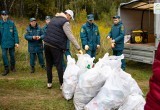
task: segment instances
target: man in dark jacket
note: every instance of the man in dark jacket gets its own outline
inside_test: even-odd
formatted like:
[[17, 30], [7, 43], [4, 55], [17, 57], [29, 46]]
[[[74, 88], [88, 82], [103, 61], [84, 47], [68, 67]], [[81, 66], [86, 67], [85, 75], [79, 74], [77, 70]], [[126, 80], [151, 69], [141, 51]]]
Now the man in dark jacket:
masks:
[[[50, 88], [52, 87], [52, 66], [55, 65], [58, 72], [58, 74], [60, 85], [64, 84], [63, 83], [63, 71], [64, 73], [62, 62], [64, 53], [67, 48], [67, 39], [69, 39], [74, 45], [78, 51], [82, 54], [84, 53], [80, 50], [80, 47], [72, 33], [69, 22], [69, 20], [73, 19], [73, 11], [71, 10], [67, 10], [63, 13], [57, 13], [56, 15], [51, 21], [48, 26], [45, 38], [44, 39], [45, 48], [45, 52], [47, 67], [47, 74], [48, 82], [47, 87]], [[59, 89], [62, 89], [62, 85], [61, 88]]]
[[39, 62], [41, 66], [41, 67], [45, 69], [45, 65], [43, 57], [43, 45], [42, 41], [44, 37], [43, 31], [42, 30], [38, 25], [35, 18], [30, 18], [30, 24], [27, 28], [26, 31], [27, 31], [24, 37], [25, 37], [25, 38], [28, 42], [28, 50], [30, 54], [30, 59], [31, 73], [34, 73], [35, 71], [35, 60], [37, 54], [39, 61]]
[[[121, 21], [120, 20], [120, 16], [114, 16], [113, 19], [114, 24], [113, 25], [110, 32], [109, 33], [107, 39], [110, 39], [111, 37], [111, 41], [112, 45], [111, 46], [113, 51], [113, 55], [118, 56], [122, 55], [123, 54], [124, 44], [124, 37], [125, 33], [124, 31], [124, 27]], [[122, 66], [121, 67], [124, 71], [125, 69], [125, 62], [123, 58], [122, 62]]]
[[100, 48], [100, 36], [98, 27], [94, 22], [94, 16], [93, 14], [89, 14], [87, 17], [87, 19], [88, 19], [86, 23], [84, 24], [83, 25], [81, 29], [80, 35], [82, 43], [83, 50], [84, 48], [86, 52], [86, 53], [90, 55], [91, 57], [95, 57], [96, 56], [96, 52], [97, 48]]
[[2, 75], [4, 76], [8, 74], [9, 72], [9, 63], [7, 55], [8, 51], [9, 52], [10, 58], [10, 63], [11, 71], [15, 72], [16, 71], [15, 68], [15, 47], [17, 47], [18, 49], [19, 43], [18, 33], [15, 25], [14, 22], [8, 19], [8, 11], [1, 11], [1, 14], [2, 20], [0, 20], [0, 42], [2, 50], [2, 56], [5, 69], [4, 73]]

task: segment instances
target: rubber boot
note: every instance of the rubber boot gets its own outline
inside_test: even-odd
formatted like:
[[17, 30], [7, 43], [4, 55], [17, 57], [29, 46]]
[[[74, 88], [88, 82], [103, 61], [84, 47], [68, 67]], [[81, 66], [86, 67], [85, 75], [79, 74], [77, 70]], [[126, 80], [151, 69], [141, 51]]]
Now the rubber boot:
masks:
[[11, 65], [11, 70], [12, 72], [16, 72], [15, 65]]
[[35, 69], [33, 65], [31, 68], [31, 73], [34, 73], [35, 71]]
[[8, 66], [6, 66], [3, 74], [2, 75], [2, 76], [6, 76], [9, 72], [9, 70]]

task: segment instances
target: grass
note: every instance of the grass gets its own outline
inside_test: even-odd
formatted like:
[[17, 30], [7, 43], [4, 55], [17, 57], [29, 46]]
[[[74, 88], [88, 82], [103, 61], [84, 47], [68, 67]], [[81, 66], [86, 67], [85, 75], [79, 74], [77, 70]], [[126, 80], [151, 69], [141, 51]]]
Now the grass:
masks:
[[[56, 71], [55, 72], [55, 68], [53, 74], [54, 72], [53, 88], [51, 89], [47, 89], [46, 84], [46, 75], [45, 71], [42, 70], [38, 68], [35, 74], [30, 74], [29, 71], [22, 72], [12, 73], [5, 77], [0, 76], [0, 110], [74, 110], [73, 100], [67, 101], [62, 97], [62, 94], [59, 88], [60, 88]], [[129, 61], [127, 61], [127, 67], [126, 71], [131, 74], [133, 78], [137, 81], [140, 87], [143, 91], [144, 95], [145, 96], [148, 90], [148, 82], [152, 72], [151, 71], [151, 65], [140, 63]]]
[[38, 71], [34, 74], [28, 74], [28, 72], [20, 73], [12, 73], [5, 77], [1, 77], [0, 80], [0, 88], [1, 86], [0, 93], [0, 109], [5, 110], [32, 110], [30, 109], [35, 110], [33, 109], [40, 110], [47, 110], [45, 109], [54, 110], [72, 110], [74, 107], [72, 103], [72, 101], [67, 101], [63, 99], [61, 92], [59, 88], [59, 84], [57, 75], [54, 75], [53, 87], [54, 88], [50, 90], [46, 88], [46, 76], [45, 71]]
[[[17, 72], [15, 73], [10, 73], [8, 76], [4, 77], [0, 76], [0, 110], [74, 110], [73, 100], [67, 101], [63, 98], [61, 93], [57, 75], [57, 74], [54, 68], [54, 73], [53, 88], [49, 90], [46, 87], [46, 72], [42, 70], [38, 65], [36, 68], [36, 73], [34, 74], [30, 74], [29, 71], [29, 54], [27, 51], [27, 42], [24, 38], [23, 35], [24, 35], [26, 31], [25, 30], [28, 24], [28, 20], [21, 18], [21, 21], [14, 19], [16, 25], [18, 29], [20, 41], [20, 46], [16, 51], [16, 59], [17, 63], [16, 64]], [[137, 81], [140, 87], [143, 91], [145, 96], [147, 92], [149, 87], [148, 86], [149, 79], [151, 75], [151, 65], [140, 63], [129, 61], [127, 61], [127, 66], [126, 71], [131, 74], [133, 78]], [[106, 24], [99, 21], [95, 23], [97, 23], [98, 24], [101, 36], [101, 48], [97, 53], [96, 61], [100, 58], [107, 52], [111, 53], [110, 44], [106, 39], [106, 36], [110, 29], [110, 28], [105, 25]], [[82, 25], [85, 21], [84, 20], [82, 21], [77, 22], [79, 23], [72, 22], [72, 26], [73, 32], [80, 45], [81, 43], [79, 35], [80, 29]], [[71, 50], [73, 57], [76, 57], [77, 50], [71, 44]], [[4, 71], [3, 70], [3, 64], [1, 59], [0, 61], [0, 67], [1, 65], [0, 72]], [[41, 21], [37, 22], [42, 26], [45, 24]]]

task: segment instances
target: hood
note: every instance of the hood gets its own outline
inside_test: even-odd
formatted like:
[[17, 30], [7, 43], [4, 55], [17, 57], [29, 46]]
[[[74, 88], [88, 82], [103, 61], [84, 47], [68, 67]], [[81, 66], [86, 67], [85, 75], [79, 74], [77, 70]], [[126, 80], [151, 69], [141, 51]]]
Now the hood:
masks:
[[60, 13], [56, 13], [56, 15], [54, 16], [59, 17], [57, 16], [63, 17], [67, 19], [67, 16], [62, 12]]

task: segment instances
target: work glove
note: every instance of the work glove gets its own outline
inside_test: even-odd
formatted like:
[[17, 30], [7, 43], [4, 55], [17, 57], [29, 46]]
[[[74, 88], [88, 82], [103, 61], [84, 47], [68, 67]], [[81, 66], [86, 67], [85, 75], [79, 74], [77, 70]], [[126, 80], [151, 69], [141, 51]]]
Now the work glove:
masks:
[[16, 43], [15, 46], [17, 49], [19, 46], [19, 44]]
[[110, 36], [108, 36], [107, 39], [110, 39]]
[[114, 48], [115, 48], [115, 43], [111, 43], [111, 47]]
[[114, 38], [112, 41], [111, 39], [111, 43], [115, 43], [115, 42]]
[[87, 45], [85, 45], [85, 49], [86, 51], [89, 50], [89, 46]]
[[81, 50], [78, 51], [79, 54], [83, 54], [83, 51]]
[[100, 45], [97, 45], [97, 49], [101, 48], [100, 47]]

